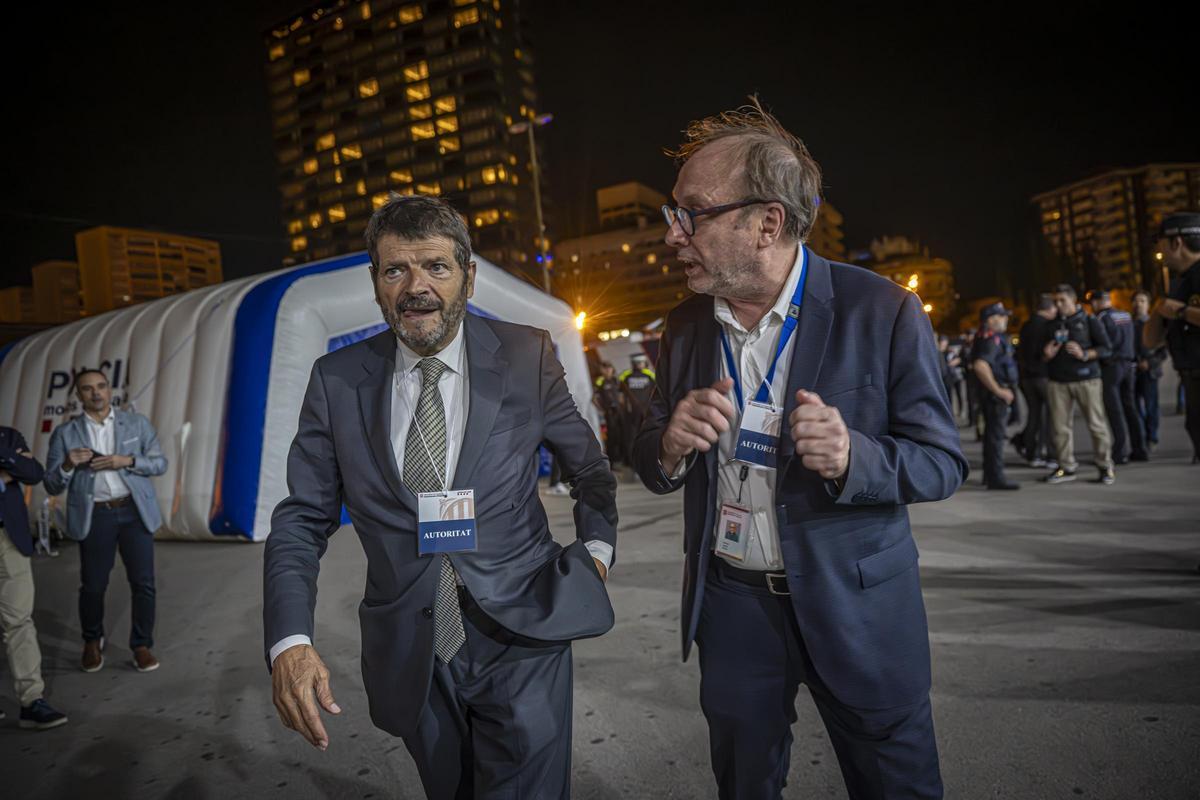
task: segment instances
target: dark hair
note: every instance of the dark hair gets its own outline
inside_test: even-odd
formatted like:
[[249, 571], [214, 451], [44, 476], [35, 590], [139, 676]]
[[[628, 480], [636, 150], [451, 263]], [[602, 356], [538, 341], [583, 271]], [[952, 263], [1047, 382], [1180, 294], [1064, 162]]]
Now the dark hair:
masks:
[[74, 387], [77, 392], [79, 379], [89, 374], [97, 374], [104, 378], [107, 383], [108, 379], [107, 375], [98, 369], [85, 367], [79, 371], [74, 375]]
[[371, 262], [372, 276], [379, 269], [378, 243], [382, 237], [390, 233], [410, 241], [441, 237], [449, 238], [454, 248], [454, 255], [459, 267], [465, 270], [471, 258], [471, 244], [466, 219], [443, 199], [417, 195], [407, 196], [392, 193], [388, 201], [374, 211], [365, 229], [364, 236]]
[[1073, 286], [1069, 284], [1063, 283], [1055, 286], [1052, 291], [1055, 294], [1065, 294], [1073, 300], [1077, 299], [1077, 294]]
[[1180, 238], [1184, 247], [1191, 252], [1200, 252], [1200, 236], [1188, 235], [1190, 236], [1185, 236], [1171, 237], [1174, 238]]
[[1055, 308], [1052, 294], [1047, 293], [1039, 294], [1037, 308], [1038, 311], [1047, 311], [1052, 310]]

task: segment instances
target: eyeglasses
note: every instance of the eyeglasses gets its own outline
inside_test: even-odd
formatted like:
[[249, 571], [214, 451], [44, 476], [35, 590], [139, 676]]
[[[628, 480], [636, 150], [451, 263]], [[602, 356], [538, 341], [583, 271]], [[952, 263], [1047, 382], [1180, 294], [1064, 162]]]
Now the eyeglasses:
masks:
[[689, 209], [685, 207], [673, 207], [669, 205], [663, 205], [661, 209], [668, 227], [670, 227], [677, 222], [682, 232], [689, 237], [695, 234], [695, 217], [714, 215], [756, 204], [775, 202], [770, 200], [750, 199], [742, 201], [700, 209]]

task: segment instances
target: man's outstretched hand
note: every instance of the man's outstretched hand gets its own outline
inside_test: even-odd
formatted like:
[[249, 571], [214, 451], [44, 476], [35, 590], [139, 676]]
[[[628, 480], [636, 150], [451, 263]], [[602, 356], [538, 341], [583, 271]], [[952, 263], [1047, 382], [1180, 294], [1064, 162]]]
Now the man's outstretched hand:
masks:
[[314, 648], [309, 645], [296, 645], [285, 650], [277, 656], [272, 669], [273, 701], [284, 727], [297, 731], [312, 745], [322, 750], [327, 749], [329, 740], [321, 719], [318, 706], [329, 713], [340, 714], [341, 710], [334, 700], [329, 683], [330, 673]]

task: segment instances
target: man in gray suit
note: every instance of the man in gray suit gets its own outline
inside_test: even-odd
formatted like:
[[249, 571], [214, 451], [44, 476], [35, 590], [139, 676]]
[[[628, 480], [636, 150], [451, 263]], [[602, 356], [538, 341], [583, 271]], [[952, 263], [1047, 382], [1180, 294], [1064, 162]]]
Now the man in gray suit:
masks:
[[164, 474], [168, 466], [152, 424], [141, 414], [112, 407], [111, 387], [103, 371], [84, 369], [75, 376], [76, 393], [85, 412], [56, 428], [51, 435], [44, 484], [49, 495], [58, 495], [70, 487], [66, 507], [67, 537], [80, 542], [81, 581], [79, 607], [84, 643], [81, 667], [85, 672], [96, 672], [104, 666], [104, 601], [110, 574], [119, 548], [132, 591], [132, 621], [130, 641], [134, 666], [140, 673], [155, 670], [160, 664], [152, 652], [156, 594], [154, 577], [153, 534], [163, 523], [151, 477]]
[[[376, 298], [390, 330], [320, 358], [314, 365], [288, 461], [289, 495], [275, 510], [264, 556], [264, 629], [276, 707], [284, 724], [324, 751], [329, 741], [317, 707], [340, 714], [330, 688], [328, 670], [312, 645], [318, 564], [345, 505], [367, 556], [366, 592], [359, 609], [362, 643], [362, 672], [372, 719], [378, 727], [405, 740], [430, 798], [491, 797], [554, 798], [570, 796], [571, 640], [602, 635], [614, 622], [604, 582], [613, 558], [616, 534], [615, 480], [594, 433], [578, 412], [546, 332], [465, 313], [475, 276], [466, 221], [444, 201], [422, 197], [395, 197], [375, 212], [365, 232]], [[543, 440], [553, 449], [572, 488], [578, 540], [565, 548], [553, 542], [537, 490], [538, 450]]]

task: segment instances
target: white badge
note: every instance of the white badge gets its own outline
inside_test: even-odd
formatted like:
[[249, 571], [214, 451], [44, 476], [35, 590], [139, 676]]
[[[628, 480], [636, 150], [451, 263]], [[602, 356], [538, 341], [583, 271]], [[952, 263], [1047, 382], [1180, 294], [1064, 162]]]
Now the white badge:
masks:
[[734, 455], [734, 459], [759, 468], [774, 469], [776, 464], [784, 408], [768, 403], [753, 401], [748, 402], [743, 412]]
[[419, 493], [418, 498], [419, 524], [418, 529], [418, 552], [420, 556], [472, 551], [477, 549], [474, 491], [469, 489]]
[[725, 502], [721, 507], [718, 525], [716, 552], [739, 561], [744, 561], [747, 551], [751, 513], [749, 509]]

